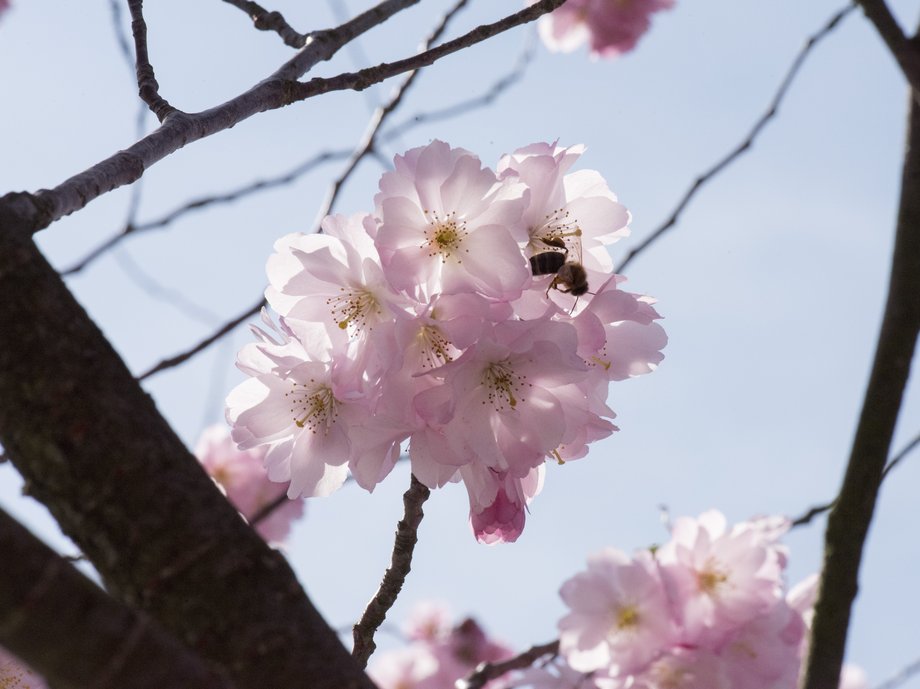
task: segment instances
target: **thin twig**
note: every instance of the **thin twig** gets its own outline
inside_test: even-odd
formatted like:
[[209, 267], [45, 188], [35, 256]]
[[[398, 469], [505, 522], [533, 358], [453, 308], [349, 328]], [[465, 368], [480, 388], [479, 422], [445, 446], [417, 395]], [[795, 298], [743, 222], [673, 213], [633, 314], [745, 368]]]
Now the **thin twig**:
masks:
[[[882, 479], [884, 479], [892, 469], [896, 466], [916, 448], [920, 445], [920, 433], [905, 446], [888, 461], [882, 473]], [[795, 527], [809, 524], [814, 518], [832, 509], [836, 503], [836, 500], [822, 505], [812, 507], [803, 514], [791, 522], [791, 527]]]
[[224, 324], [221, 328], [211, 335], [205, 338], [189, 350], [169, 358], [163, 360], [137, 377], [137, 381], [142, 381], [162, 371], [179, 365], [206, 348], [246, 320], [258, 314], [267, 303], [262, 299], [252, 307], [232, 320]]
[[128, 236], [165, 228], [189, 212], [203, 209], [211, 205], [229, 203], [258, 192], [291, 184], [307, 173], [326, 162], [346, 158], [351, 150], [328, 150], [314, 155], [290, 170], [278, 176], [259, 180], [221, 194], [206, 196], [191, 200], [158, 218], [144, 223], [126, 223], [123, 230], [104, 241], [72, 265], [60, 272], [66, 277], [81, 271], [98, 258], [118, 244]]
[[875, 687], [875, 689], [895, 689], [903, 684], [909, 679], [920, 672], [920, 657], [900, 670], [893, 676]]
[[626, 256], [613, 270], [619, 274], [640, 254], [663, 235], [677, 223], [681, 214], [691, 200], [702, 187], [750, 149], [766, 124], [777, 115], [780, 106], [787, 92], [812, 49], [825, 37], [834, 30], [843, 19], [855, 9], [855, 4], [850, 4], [835, 13], [827, 23], [817, 32], [808, 38], [806, 42], [793, 61], [764, 114], [757, 120], [745, 139], [714, 165], [695, 179], [667, 220], [636, 246], [629, 251]]
[[486, 92], [481, 95], [438, 110], [424, 111], [416, 114], [404, 121], [386, 130], [381, 134], [380, 139], [387, 142], [402, 135], [411, 129], [422, 124], [440, 121], [458, 116], [492, 103], [509, 88], [522, 78], [535, 52], [532, 45], [528, 44], [519, 56], [511, 72], [497, 80]]
[[388, 63], [384, 62], [372, 67], [327, 78], [316, 77], [308, 81], [291, 84], [287, 92], [287, 103], [309, 99], [329, 92], [341, 90], [362, 90], [394, 76], [430, 65], [447, 56], [477, 44], [514, 28], [533, 21], [559, 7], [566, 0], [537, 0], [539, 1], [522, 10], [491, 23], [481, 25], [455, 39], [446, 42], [410, 57]]
[[390, 566], [386, 571], [378, 590], [367, 606], [361, 619], [353, 628], [354, 647], [352, 655], [361, 667], [365, 667], [376, 646], [373, 635], [384, 621], [387, 613], [394, 603], [411, 568], [412, 555], [417, 541], [417, 532], [423, 517], [422, 505], [430, 494], [430, 490], [412, 474], [410, 487], [404, 495], [404, 518], [398, 522]]
[[136, 71], [139, 96], [162, 123], [167, 116], [177, 111], [174, 107], [167, 102], [159, 93], [159, 85], [155, 77], [154, 70], [150, 62], [147, 47], [147, 29], [143, 14], [143, 0], [129, 0], [128, 4], [132, 19], [132, 31], [134, 38], [136, 58]]
[[140, 141], [61, 183], [53, 189], [45, 189], [35, 193], [12, 192], [0, 198], [0, 214], [8, 232], [14, 235], [32, 235], [64, 216], [81, 209], [100, 196], [139, 179], [149, 167], [184, 146], [229, 128], [256, 114], [338, 90], [360, 90], [399, 74], [429, 65], [446, 56], [538, 18], [560, 6], [565, 0], [540, 0], [527, 8], [490, 24], [481, 25], [458, 38], [406, 59], [328, 78], [314, 78], [307, 82], [293, 81], [320, 60], [327, 59], [345, 43], [372, 26], [376, 26], [401, 8], [413, 4], [412, 0], [386, 0], [342, 27], [318, 34], [301, 52], [272, 75], [244, 93], [219, 106], [196, 114], [176, 113], [166, 119], [158, 129]]
[[191, 319], [210, 326], [220, 322], [220, 318], [214, 312], [186, 297], [182, 290], [168, 287], [151, 276], [131, 257], [124, 251], [120, 250], [113, 253], [116, 262], [125, 274], [142, 290], [152, 298], [167, 303]]
[[858, 577], [865, 541], [873, 515], [892, 438], [900, 410], [920, 327], [920, 216], [920, 101], [911, 97], [908, 138], [905, 153], [896, 232], [887, 299], [873, 363], [846, 471], [836, 504], [829, 516], [825, 536], [824, 558], [807, 662], [802, 689], [820, 689], [837, 685], [843, 659], [852, 605], [858, 591]]
[[[143, 223], [130, 222], [119, 232], [101, 243], [72, 265], [61, 271], [63, 276], [71, 276], [79, 272], [129, 236], [165, 228], [189, 212], [201, 210], [213, 205], [233, 202], [262, 191], [291, 184], [323, 163], [346, 158], [353, 152], [349, 149], [323, 151], [312, 156], [287, 172], [277, 176], [259, 180], [224, 193], [191, 200], [160, 217]], [[439, 110], [423, 111], [379, 134], [378, 139], [383, 142], [392, 141], [417, 126], [458, 116], [480, 107], [486, 107], [492, 103], [509, 88], [523, 77], [534, 53], [532, 46], [528, 46], [520, 54], [513, 70], [498, 80], [481, 95]], [[373, 149], [369, 152], [384, 168], [390, 163]], [[141, 112], [146, 113], [146, 107]]]
[[918, 434], [900, 451], [893, 457], [889, 461], [886, 465], [882, 473], [883, 480], [891, 470], [896, 466], [917, 447], [920, 446], [920, 434]]
[[539, 659], [547, 655], [557, 656], [559, 649], [559, 641], [555, 640], [544, 644], [534, 646], [511, 659], [501, 662], [484, 664], [464, 680], [459, 681], [457, 685], [459, 689], [481, 689], [487, 682], [500, 677], [508, 672], [529, 667]]
[[[332, 212], [340, 191], [361, 162], [375, 147], [378, 134], [384, 122], [400, 105], [405, 95], [413, 84], [421, 70], [412, 70], [394, 90], [388, 101], [374, 111], [363, 136], [340, 175], [332, 184], [318, 213], [315, 225], [319, 227], [322, 219]], [[451, 19], [468, 4], [469, 0], [458, 0], [446, 13], [423, 44], [419, 52], [429, 50], [432, 46], [444, 33]]]
[[276, 11], [268, 11], [257, 3], [246, 0], [225, 0], [223, 1], [244, 11], [252, 19], [254, 28], [264, 31], [272, 31], [278, 34], [287, 46], [298, 49], [304, 47], [308, 39], [308, 35], [299, 33], [291, 27], [280, 13]]

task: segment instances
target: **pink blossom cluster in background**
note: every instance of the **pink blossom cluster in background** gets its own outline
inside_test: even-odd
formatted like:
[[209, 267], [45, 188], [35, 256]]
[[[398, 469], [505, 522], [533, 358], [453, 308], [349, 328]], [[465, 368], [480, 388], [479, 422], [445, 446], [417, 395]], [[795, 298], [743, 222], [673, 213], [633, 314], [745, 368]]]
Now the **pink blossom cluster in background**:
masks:
[[[468, 618], [453, 627], [445, 606], [428, 603], [415, 607], [405, 630], [410, 643], [401, 649], [379, 653], [369, 669], [369, 675], [381, 689], [455, 689], [457, 681], [470, 675], [480, 663], [495, 663], [514, 656], [508, 647], [488, 637], [475, 621]], [[497, 689], [498, 684], [493, 682], [484, 686]]]
[[[436, 141], [395, 157], [395, 169], [382, 175], [373, 214], [326, 217], [322, 234], [292, 234], [279, 239], [268, 262], [267, 300], [280, 317], [277, 327], [263, 314], [264, 328], [253, 328], [258, 340], [239, 352], [238, 367], [250, 377], [227, 397], [227, 416], [234, 440], [244, 449], [267, 445], [265, 461], [270, 479], [289, 483], [290, 497], [328, 495], [342, 484], [349, 470], [360, 485], [370, 491], [390, 473], [407, 439], [413, 475], [431, 489], [462, 479], [468, 491], [475, 537], [486, 543], [516, 540], [524, 526], [525, 507], [541, 489], [547, 457], [560, 464], [586, 456], [588, 444], [614, 432], [613, 412], [606, 404], [609, 383], [655, 370], [667, 340], [650, 298], [622, 291], [606, 246], [628, 233], [629, 216], [599, 173], [591, 170], [569, 171], [584, 149], [539, 142], [503, 157], [494, 172], [470, 152]], [[529, 261], [534, 257], [550, 260], [551, 271]]]
[[[613, 58], [634, 49], [640, 38], [650, 27], [653, 12], [673, 8], [674, 0], [568, 0], [563, 5], [551, 13], [543, 16], [538, 20], [538, 31], [545, 45], [552, 51], [570, 52], [587, 42], [593, 57]], [[531, 5], [537, 0], [530, 0]]]
[[[247, 521], [251, 521], [261, 510], [285, 493], [285, 486], [270, 481], [263, 465], [265, 448], [240, 450], [232, 440], [226, 426], [213, 426], [203, 430], [195, 449], [196, 456], [206, 471], [219, 486], [229, 500]], [[302, 516], [304, 509], [303, 500], [289, 500], [273, 510], [254, 527], [266, 541], [279, 542], [286, 538], [292, 522]]]
[[[528, 671], [517, 686], [565, 686], [568, 677], [590, 675], [580, 687], [609, 689], [795, 689], [805, 653], [817, 582], [814, 575], [786, 593], [783, 576], [789, 552], [777, 541], [789, 527], [789, 521], [779, 517], [755, 519], [728, 527], [722, 514], [712, 510], [695, 519], [686, 517], [675, 520], [670, 541], [653, 550], [641, 551], [631, 557], [611, 548], [589, 557], [587, 569], [564, 583], [560, 593], [570, 612], [559, 621], [560, 653], [569, 667]], [[840, 686], [855, 689], [866, 686], [865, 676], [859, 668], [847, 667]]]
[[[47, 689], [47, 685], [42, 677], [33, 672], [30, 668], [0, 646], [0, 689]], [[2, 0], [0, 0], [0, 9], [2, 9]]]

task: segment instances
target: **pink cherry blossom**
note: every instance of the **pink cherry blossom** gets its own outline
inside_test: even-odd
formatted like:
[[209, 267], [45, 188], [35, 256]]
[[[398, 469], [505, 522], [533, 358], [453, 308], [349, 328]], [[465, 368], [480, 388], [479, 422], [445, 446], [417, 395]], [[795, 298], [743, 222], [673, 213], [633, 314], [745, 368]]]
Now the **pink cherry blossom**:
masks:
[[[723, 660], [710, 651], [678, 648], [671, 653], [660, 658], [651, 664], [647, 670], [632, 678], [628, 686], [632, 689], [734, 689], [727, 674], [727, 668]], [[594, 679], [602, 689], [625, 689], [624, 685], [617, 683], [609, 685], [603, 681], [601, 672]]]
[[408, 618], [402, 626], [402, 630], [407, 638], [414, 641], [434, 642], [443, 639], [450, 633], [452, 616], [447, 604], [441, 601], [423, 601], [414, 605], [409, 614]]
[[581, 170], [573, 173], [565, 174], [584, 151], [585, 146], [560, 147], [556, 144], [538, 143], [517, 150], [501, 159], [498, 166], [499, 175], [504, 179], [521, 181], [530, 190], [529, 201], [522, 218], [528, 234], [526, 252], [528, 257], [551, 248], [542, 240], [551, 238], [563, 240], [570, 247], [569, 258], [583, 263], [586, 268], [599, 274], [609, 274], [614, 266], [606, 246], [629, 234], [630, 213], [617, 200], [600, 174], [593, 170]]
[[604, 669], [612, 675], [624, 675], [640, 672], [677, 640], [678, 631], [673, 618], [666, 590], [660, 577], [657, 564], [649, 552], [641, 551], [633, 558], [616, 549], [607, 549], [589, 558], [587, 571], [579, 573], [563, 584], [560, 594], [571, 610], [558, 624], [560, 631], [560, 652], [574, 669], [585, 672]]
[[377, 686], [381, 689], [424, 689], [430, 686], [429, 678], [437, 672], [438, 662], [426, 645], [412, 645], [404, 648], [379, 654], [369, 669], [368, 674]]
[[[238, 367], [249, 377], [228, 396], [227, 418], [241, 450], [263, 447], [270, 479], [289, 483], [288, 495], [326, 495], [338, 488], [349, 470], [359, 485], [370, 491], [389, 474], [406, 440], [414, 476], [431, 488], [463, 480], [470, 498], [470, 521], [476, 538], [487, 543], [514, 541], [523, 530], [528, 505], [541, 487], [547, 458], [562, 463], [588, 455], [589, 444], [616, 431], [607, 401], [608, 383], [655, 370], [666, 340], [650, 298], [619, 291], [606, 246], [628, 232], [629, 215], [597, 171], [570, 171], [585, 147], [536, 143], [502, 157], [497, 175], [470, 152], [436, 141], [395, 157], [395, 169], [382, 175], [373, 215], [329, 216], [318, 235], [293, 234], [279, 239], [268, 262], [267, 300], [280, 317], [277, 326], [264, 314], [264, 326], [253, 330], [257, 340], [239, 353]], [[530, 258], [546, 249], [565, 253], [569, 265], [583, 261], [594, 290], [576, 298], [562, 291], [582, 282], [578, 276], [534, 276]]]
[[0, 648], [0, 689], [47, 689], [47, 685], [42, 677], [36, 673], [24, 663], [1, 647]]
[[415, 406], [420, 416], [434, 423], [443, 423], [452, 409], [452, 415], [442, 429], [447, 443], [457, 455], [471, 457], [499, 472], [509, 472], [512, 476], [523, 477], [557, 447], [565, 435], [571, 410], [585, 404], [584, 397], [572, 393], [569, 384], [584, 379], [587, 367], [576, 353], [577, 343], [575, 330], [568, 323], [541, 321], [508, 321], [487, 329], [481, 338], [458, 359], [431, 373], [444, 379], [444, 386], [427, 390], [416, 397]]
[[597, 292], [573, 321], [579, 332], [579, 353], [586, 362], [608, 381], [622, 380], [654, 371], [664, 357], [661, 351], [667, 343], [667, 337], [662, 327], [654, 321], [660, 318], [647, 297], [618, 290], [616, 279], [610, 279], [599, 287]]
[[[263, 447], [240, 451], [231, 438], [226, 426], [213, 426], [204, 430], [197, 443], [195, 454], [207, 472], [220, 486], [229, 500], [246, 519], [250, 520], [265, 507], [286, 492], [286, 485], [269, 481], [263, 462], [267, 448]], [[292, 522], [302, 516], [304, 508], [303, 500], [290, 500], [275, 509], [255, 527], [259, 534], [268, 541], [282, 541], [287, 536]]]
[[545, 472], [543, 464], [531, 469], [525, 477], [519, 478], [474, 463], [463, 466], [459, 471], [468, 492], [470, 501], [470, 519], [474, 534], [479, 542], [487, 544], [515, 542], [524, 529], [526, 507], [542, 488]]
[[798, 677], [799, 649], [806, 629], [800, 614], [780, 598], [769, 611], [752, 619], [729, 636], [719, 654], [726, 667], [733, 689], [760, 689], [777, 686], [794, 688]]
[[[376, 655], [368, 673], [382, 689], [445, 689], [455, 687], [459, 681], [471, 674], [479, 664], [499, 662], [511, 657], [513, 653], [507, 646], [489, 637], [476, 621], [469, 618], [454, 626], [441, 627], [446, 621], [439, 615], [436, 623], [438, 630], [413, 635], [413, 641], [405, 648]], [[484, 685], [490, 689], [497, 689], [500, 685], [494, 681]], [[421, 614], [417, 610], [413, 615]]]
[[672, 8], [675, 0], [570, 0], [548, 15], [544, 15], [538, 22], [539, 33], [545, 45], [552, 51], [571, 52], [587, 41], [593, 57], [613, 58], [634, 49], [640, 38], [650, 27], [652, 14], [658, 11]]
[[[232, 436], [242, 450], [262, 444], [270, 444], [265, 461], [269, 477], [272, 481], [290, 481], [288, 497], [327, 495], [342, 485], [347, 474], [346, 465], [351, 461], [353, 472], [359, 462], [375, 476], [392, 467], [398, 456], [398, 441], [385, 437], [373, 453], [353, 445], [350, 435], [367, 424], [374, 393], [342, 354], [335, 354], [322, 326], [310, 328], [292, 321], [291, 326], [299, 325], [297, 335], [289, 327], [284, 342], [265, 341], [248, 345], [239, 355], [241, 368], [253, 376], [236, 387], [227, 398], [227, 420], [233, 427]], [[356, 471], [356, 479], [368, 473]]]
[[427, 299], [438, 293], [477, 292], [486, 296], [504, 300], [516, 298], [530, 278], [529, 268], [517, 245], [526, 236], [519, 219], [526, 202], [523, 185], [499, 181], [492, 170], [483, 168], [478, 158], [471, 153], [436, 140], [427, 146], [413, 149], [394, 159], [395, 170], [384, 174], [380, 181], [380, 192], [375, 198], [380, 225], [377, 231], [376, 242], [388, 278], [395, 287], [421, 299]]
[[675, 520], [670, 541], [659, 549], [658, 557], [669, 593], [681, 615], [687, 643], [716, 645], [720, 643], [727, 630], [736, 627], [769, 610], [780, 599], [782, 582], [780, 559], [759, 530], [741, 526], [728, 530], [724, 516], [716, 511], [708, 511], [696, 519], [684, 517]]
[[270, 283], [266, 296], [273, 309], [285, 319], [321, 323], [325, 325], [333, 341], [352, 341], [348, 356], [373, 374], [391, 368], [396, 353], [392, 330], [394, 317], [412, 304], [395, 292], [385, 278], [373, 240], [367, 229], [374, 226], [370, 216], [359, 214], [354, 216], [329, 216], [322, 222], [323, 234], [311, 235], [295, 234], [285, 236], [276, 242], [275, 253], [268, 259], [267, 270]]

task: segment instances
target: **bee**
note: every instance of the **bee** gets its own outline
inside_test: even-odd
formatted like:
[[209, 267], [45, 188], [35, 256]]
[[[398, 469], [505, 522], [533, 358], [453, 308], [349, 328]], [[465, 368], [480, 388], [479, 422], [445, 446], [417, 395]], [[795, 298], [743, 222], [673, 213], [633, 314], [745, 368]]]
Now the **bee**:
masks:
[[[569, 247], [562, 236], [552, 235], [540, 238], [542, 243], [555, 249], [534, 254], [530, 259], [531, 269], [534, 276], [555, 274], [547, 291], [554, 288], [562, 292], [570, 294], [576, 297], [580, 297], [588, 292], [587, 272], [580, 261], [569, 260]], [[580, 241], [576, 244], [580, 255]], [[580, 231], [576, 232], [575, 237], [580, 237]]]

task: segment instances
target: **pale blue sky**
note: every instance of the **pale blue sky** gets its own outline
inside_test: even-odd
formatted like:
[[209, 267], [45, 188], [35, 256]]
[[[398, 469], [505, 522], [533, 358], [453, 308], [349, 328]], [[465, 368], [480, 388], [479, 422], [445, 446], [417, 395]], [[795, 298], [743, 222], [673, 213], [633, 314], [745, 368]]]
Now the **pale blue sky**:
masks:
[[[476, 545], [468, 528], [465, 491], [457, 486], [435, 493], [427, 505], [416, 561], [393, 620], [400, 621], [413, 601], [433, 597], [448, 600], [458, 614], [474, 614], [492, 632], [519, 647], [551, 639], [562, 607], [555, 591], [592, 551], [609, 544], [629, 551], [664, 539], [657, 506], [665, 503], [676, 516], [718, 507], [734, 521], [759, 513], [796, 514], [831, 497], [839, 484], [868, 372], [884, 298], [897, 200], [907, 95], [897, 68], [868, 22], [855, 12], [811, 55], [782, 108], [748, 155], [702, 191], [672, 233], [630, 266], [628, 288], [655, 296], [671, 340], [662, 367], [653, 375], [612, 386], [610, 400], [622, 430], [575, 464], [548, 467], [546, 488], [533, 504], [525, 533], [517, 544], [493, 547]], [[539, 47], [526, 76], [493, 106], [452, 121], [415, 127], [390, 147], [389, 155], [437, 137], [474, 151], [492, 165], [501, 153], [541, 139], [589, 146], [580, 166], [599, 170], [634, 216], [633, 238], [614, 246], [615, 260], [666, 218], [693, 178], [738, 143], [765, 108], [798, 48], [843, 2], [678, 0], [675, 10], [660, 14], [636, 52], [612, 62], [590, 61], [584, 53], [556, 56]], [[310, 227], [338, 163], [330, 163], [288, 187], [188, 216], [163, 231], [132, 238], [68, 283], [136, 373], [191, 344], [254, 302], [264, 287], [264, 263], [275, 237]], [[136, 109], [133, 79], [116, 46], [108, 2], [17, 1], [0, 24], [0, 191], [50, 187], [132, 142]], [[339, 93], [257, 117], [163, 160], [145, 175], [139, 220], [151, 220], [187, 200], [283, 172], [320, 150], [351, 147], [363, 131], [372, 101], [386, 97], [389, 84], [363, 94]], [[914, 456], [886, 480], [870, 537], [847, 655], [877, 684], [920, 655], [920, 596], [917, 592], [920, 456]], [[399, 469], [371, 496], [350, 485], [331, 498], [312, 502], [289, 542], [290, 557], [309, 593], [335, 626], [351, 624], [373, 592], [385, 567], [408, 476]], [[198, 110], [232, 97], [266, 75], [291, 52], [272, 34], [254, 32], [241, 12], [216, 0], [193, 3], [148, 3], [150, 52], [164, 96], [183, 110]], [[223, 394], [242, 377], [232, 368], [233, 354], [249, 337], [244, 328], [184, 366], [151, 379], [146, 386], [183, 438], [192, 445], [203, 424], [220, 420]], [[530, 33], [521, 29], [439, 64], [424, 74], [394, 122], [477, 95], [511, 67]], [[120, 227], [130, 193], [122, 189], [40, 234], [40, 243], [56, 266], [65, 267]], [[448, 3], [429, 0], [363, 38], [359, 47], [374, 62], [409, 55]], [[16, 472], [4, 465], [0, 470], [0, 502], [54, 544], [62, 544], [43, 508], [20, 496]], [[823, 520], [791, 534], [790, 582], [795, 583], [819, 566]], [[343, 212], [370, 210], [381, 165], [368, 159], [346, 188], [338, 207]], [[147, 294], [124, 274], [129, 261], [200, 307], [195, 318]], [[327, 1], [297, 2], [270, 2], [302, 30], [332, 23]], [[452, 29], [453, 34], [519, 8], [518, 0], [474, 0]], [[914, 376], [897, 432], [895, 449], [920, 432], [920, 389]], [[347, 50], [317, 72], [330, 75], [355, 66], [356, 52]], [[894, 2], [901, 21], [914, 26], [920, 2]]]

